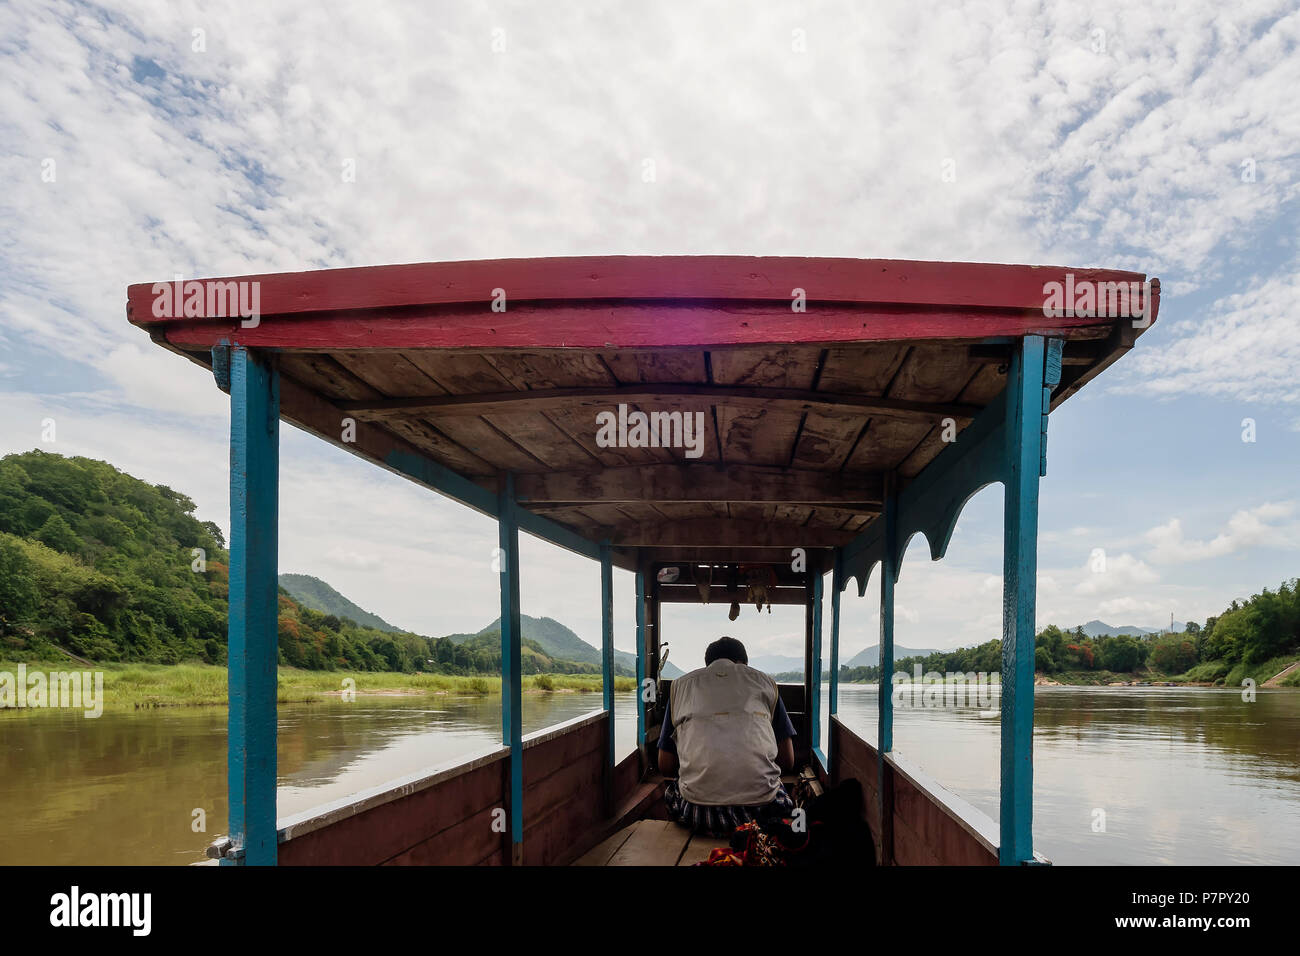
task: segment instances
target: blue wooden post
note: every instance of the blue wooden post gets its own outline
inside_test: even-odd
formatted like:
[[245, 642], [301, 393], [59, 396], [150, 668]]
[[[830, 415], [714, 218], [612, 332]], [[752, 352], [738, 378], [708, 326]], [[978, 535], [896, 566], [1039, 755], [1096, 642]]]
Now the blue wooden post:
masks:
[[886, 764], [885, 755], [892, 752], [893, 712], [892, 696], [894, 665], [894, 596], [900, 557], [898, 546], [898, 498], [894, 480], [887, 476], [882, 515], [884, 538], [883, 556], [880, 562], [879, 655], [880, 673], [878, 691], [878, 773], [880, 816], [880, 862], [884, 865], [893, 865], [893, 770]]
[[821, 699], [820, 692], [822, 667], [821, 663], [822, 639], [822, 605], [824, 590], [824, 576], [819, 565], [812, 573], [812, 646], [811, 659], [812, 671], [810, 683], [811, 697], [810, 746], [823, 767], [827, 766], [826, 756], [821, 747]]
[[[832, 581], [832, 608], [828, 721], [838, 713], [839, 659], [839, 644], [841, 617], [841, 592], [844, 586], [843, 574], [842, 553], [840, 547], [834, 550], [834, 563]], [[828, 733], [825, 765], [828, 775], [832, 773], [831, 763], [835, 758], [832, 745], [833, 732]]]
[[614, 674], [613, 669], [613, 594], [611, 548], [609, 541], [602, 541], [600, 545], [602, 637], [601, 649], [603, 704], [607, 717], [607, 750], [604, 777], [607, 811], [612, 813], [612, 795], [613, 771], [616, 763]]
[[510, 864], [522, 865], [522, 693], [519, 552], [519, 539], [513, 475], [507, 474], [500, 490], [498, 504], [499, 542], [501, 569], [500, 591], [501, 615], [502, 742], [510, 747], [509, 786], [508, 804], [511, 845]]
[[1036, 549], [1039, 483], [1044, 423], [1050, 392], [1044, 387], [1045, 345], [1043, 337], [1027, 335], [1012, 357], [1007, 384], [1004, 507], [1004, 617], [1002, 646], [1001, 729], [1000, 860], [1006, 866], [1033, 861], [1032, 830], [1032, 754], [1036, 597]]
[[635, 609], [636, 649], [636, 680], [637, 748], [644, 758], [646, 751], [646, 703], [643, 686], [646, 675], [646, 659], [647, 655], [645, 614], [646, 610], [646, 585], [644, 573], [637, 570], [635, 577], [636, 604]]
[[279, 377], [266, 358], [236, 347], [230, 356], [229, 387], [231, 402], [230, 486], [231, 529], [228, 608], [228, 785], [230, 838], [235, 859], [222, 861], [254, 865], [275, 865], [277, 861], [276, 787], [277, 783], [278, 547], [278, 467]]
[[893, 707], [892, 696], [892, 677], [894, 669], [894, 593], [897, 576], [897, 494], [891, 489], [886, 492], [881, 519], [884, 525], [884, 553], [880, 563], [879, 656], [880, 677], [878, 691], [878, 750], [881, 755], [892, 751]]

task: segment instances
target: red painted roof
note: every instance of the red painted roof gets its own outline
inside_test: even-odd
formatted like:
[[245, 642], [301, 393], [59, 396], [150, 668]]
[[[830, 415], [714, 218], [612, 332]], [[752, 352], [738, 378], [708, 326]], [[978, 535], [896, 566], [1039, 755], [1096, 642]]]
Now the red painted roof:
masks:
[[[140, 283], [128, 287], [128, 319], [183, 347], [211, 346], [224, 338], [252, 346], [287, 348], [545, 348], [658, 347], [742, 344], [964, 338], [1063, 332], [1112, 323], [1113, 316], [1044, 316], [1045, 287], [1049, 282], [1144, 283], [1142, 273], [1065, 267], [861, 259], [709, 256], [625, 257], [617, 256], [491, 260], [397, 265], [191, 280], [206, 283], [256, 283], [261, 321], [253, 328], [207, 312], [182, 318], [155, 314], [164, 283]], [[790, 308], [798, 289], [804, 291], [806, 312]], [[505, 311], [493, 311], [492, 303], [504, 293]], [[1153, 304], [1158, 305], [1158, 279], [1153, 285]]]

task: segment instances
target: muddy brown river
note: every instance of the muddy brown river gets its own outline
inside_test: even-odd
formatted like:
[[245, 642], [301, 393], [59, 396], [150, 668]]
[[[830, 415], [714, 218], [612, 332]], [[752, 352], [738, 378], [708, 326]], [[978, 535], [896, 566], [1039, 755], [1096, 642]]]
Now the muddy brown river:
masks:
[[[1035, 845], [1057, 864], [1300, 863], [1300, 692], [1262, 690], [1253, 704], [1231, 691], [1183, 688], [1038, 688], [1035, 730]], [[210, 838], [225, 831], [226, 712], [219, 708], [173, 708], [105, 714], [96, 720], [59, 710], [0, 713], [0, 864], [186, 864], [199, 861]], [[279, 728], [279, 803], [281, 815], [303, 810], [490, 746], [500, 740], [498, 697], [362, 698], [358, 702], [281, 705]], [[894, 747], [968, 801], [996, 818], [999, 727], [989, 708], [898, 708]], [[529, 733], [600, 707], [599, 694], [555, 694], [525, 697], [524, 730]], [[849, 684], [841, 688], [840, 718], [871, 743], [875, 739], [876, 688]], [[622, 694], [616, 705], [618, 753], [631, 752], [635, 713], [632, 695]]]

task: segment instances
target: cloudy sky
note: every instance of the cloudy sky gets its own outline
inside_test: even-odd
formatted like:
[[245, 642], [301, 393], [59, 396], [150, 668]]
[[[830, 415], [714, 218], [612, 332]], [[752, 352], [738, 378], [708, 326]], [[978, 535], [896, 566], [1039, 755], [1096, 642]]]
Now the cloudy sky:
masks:
[[[0, 402], [0, 453], [36, 448], [97, 458], [192, 495], [202, 516], [227, 527], [227, 400], [200, 369], [154, 346], [124, 319], [125, 286], [135, 281], [438, 260], [585, 254], [803, 255], [1040, 263], [1138, 269], [1163, 280], [1162, 317], [1133, 353], [1053, 415], [1041, 511], [1039, 623], [1163, 624], [1206, 616], [1298, 573], [1300, 552], [1300, 96], [1300, 13], [1292, 3], [967, 3], [859, 3], [309, 4], [13, 1], [0, 6]], [[389, 621], [430, 635], [482, 627], [497, 614], [492, 523], [286, 426], [282, 445], [281, 570], [314, 573]], [[1001, 491], [992, 487], [968, 506], [945, 563], [929, 564], [921, 538], [910, 549], [898, 589], [900, 643], [950, 648], [1000, 633]], [[558, 618], [594, 642], [599, 575], [593, 564], [535, 542], [524, 552], [524, 611]], [[800, 620], [789, 613], [746, 617], [729, 629], [759, 653], [798, 653]], [[671, 612], [668, 635], [685, 665], [726, 625], [723, 608]], [[874, 581], [866, 599], [845, 602], [845, 654], [875, 643]], [[631, 648], [631, 577], [619, 572], [619, 646]], [[1105, 573], [1091, 570], [1097, 548], [1106, 553]]]

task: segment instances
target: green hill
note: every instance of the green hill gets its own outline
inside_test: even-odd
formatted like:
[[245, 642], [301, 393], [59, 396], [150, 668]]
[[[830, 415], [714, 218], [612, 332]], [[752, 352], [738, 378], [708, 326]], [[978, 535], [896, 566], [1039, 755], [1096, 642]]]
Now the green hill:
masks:
[[[0, 653], [11, 659], [58, 657], [58, 647], [94, 660], [135, 660], [170, 663], [186, 659], [210, 659], [226, 641], [226, 554], [219, 527], [196, 520], [191, 499], [163, 485], [153, 486], [123, 473], [103, 462], [36, 451], [0, 458]], [[207, 560], [205, 572], [193, 572], [194, 549], [201, 549]]]
[[[521, 613], [522, 640], [535, 642], [554, 658], [594, 665], [598, 670], [601, 663], [601, 651], [580, 638], [570, 628], [548, 617], [536, 618]], [[614, 670], [617, 675], [634, 676], [636, 665], [635, 655], [615, 649], [614, 654]], [[664, 677], [671, 679], [682, 675], [682, 671], [669, 661], [664, 670]], [[477, 634], [500, 633], [500, 616]], [[457, 641], [467, 639], [478, 635], [449, 635], [450, 640]]]
[[[15, 661], [62, 660], [67, 652], [95, 662], [132, 661], [167, 664], [190, 661], [224, 664], [226, 657], [229, 555], [219, 527], [194, 517], [195, 504], [187, 496], [165, 486], [148, 484], [100, 461], [35, 451], [0, 457], [0, 658]], [[301, 668], [410, 672], [429, 669], [428, 660], [437, 658], [437, 642], [416, 635], [385, 631], [307, 607], [282, 590], [279, 598], [278, 637], [280, 663]], [[484, 649], [466, 648], [445, 667], [450, 673], [496, 673], [500, 659]]]
[[279, 575], [279, 586], [300, 604], [325, 614], [348, 619], [357, 624], [384, 632], [401, 633], [403, 629], [395, 627], [378, 616], [359, 607], [324, 581], [310, 575], [285, 573]]
[[[599, 650], [581, 639], [571, 629], [549, 617], [537, 618], [520, 614], [522, 639], [526, 643], [532, 642], [553, 658], [591, 666], [598, 672], [601, 664], [601, 655]], [[630, 654], [615, 651], [615, 675], [635, 676], [635, 661]], [[474, 636], [452, 635], [452, 639], [467, 637], [472, 640], [489, 634], [495, 634], [499, 640], [501, 626], [499, 617]]]
[[[521, 613], [520, 618], [523, 639], [535, 641], [549, 653], [561, 658], [575, 661], [600, 664], [600, 652], [577, 636], [571, 629], [548, 617], [536, 618]], [[480, 635], [494, 631], [499, 634], [501, 626], [500, 616], [478, 633]]]
[[[535, 640], [525, 637], [521, 641], [521, 670], [524, 675], [548, 673], [557, 674], [600, 674], [599, 661], [593, 663], [586, 661], [578, 662], [553, 655]], [[448, 636], [434, 640], [435, 653], [442, 653], [446, 644], [447, 661], [437, 658], [440, 664], [455, 660], [455, 655], [467, 651], [491, 661], [491, 673], [498, 673], [500, 666], [500, 630], [484, 630], [477, 635], [454, 635], [464, 640], [452, 641]], [[616, 668], [616, 674], [623, 673]]]

